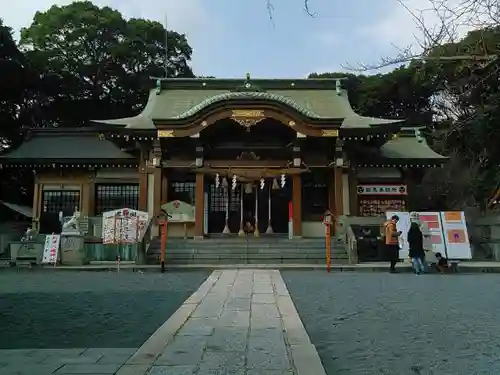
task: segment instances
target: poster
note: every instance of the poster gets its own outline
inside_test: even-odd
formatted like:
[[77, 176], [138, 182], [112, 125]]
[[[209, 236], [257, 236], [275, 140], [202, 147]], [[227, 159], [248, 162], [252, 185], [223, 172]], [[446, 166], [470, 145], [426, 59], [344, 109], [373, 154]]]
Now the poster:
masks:
[[147, 212], [140, 211], [126, 208], [110, 211], [103, 213], [102, 230], [102, 234], [103, 244], [133, 244], [141, 241], [147, 229], [149, 220], [149, 216]]
[[50, 235], [46, 235], [45, 240], [42, 258], [42, 264], [56, 264], [58, 259], [59, 248], [60, 242], [60, 235], [54, 234]]
[[446, 248], [446, 254], [449, 259], [472, 259], [472, 254], [466, 224], [465, 216], [464, 212], [441, 212], [441, 217]]
[[397, 225], [397, 230], [403, 232], [399, 238], [399, 244], [400, 248], [399, 255], [399, 259], [408, 259], [409, 255], [409, 245], [407, 239], [407, 234], [410, 227], [410, 216], [408, 212], [401, 212], [389, 211], [385, 213], [388, 221], [393, 215], [397, 215], [399, 218]]
[[428, 239], [424, 238], [424, 247], [426, 248], [431, 247], [427, 250], [432, 250], [433, 254], [439, 252], [444, 255], [446, 252], [446, 248], [444, 239], [442, 226], [440, 212], [419, 212], [419, 218], [424, 236], [428, 236]]

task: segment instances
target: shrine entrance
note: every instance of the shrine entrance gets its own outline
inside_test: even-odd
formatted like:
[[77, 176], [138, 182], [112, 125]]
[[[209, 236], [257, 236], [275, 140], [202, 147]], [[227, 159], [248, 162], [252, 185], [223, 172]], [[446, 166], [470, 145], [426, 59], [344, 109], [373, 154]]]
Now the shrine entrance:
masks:
[[[240, 235], [247, 222], [251, 224], [252, 228], [258, 230], [258, 235], [275, 234], [288, 234], [288, 207], [292, 196], [291, 191], [291, 178], [286, 176], [282, 177], [268, 177], [255, 180], [247, 177], [240, 177], [240, 181], [235, 173], [233, 177], [217, 175], [210, 179], [208, 184], [206, 213], [208, 226], [207, 230], [208, 234]], [[236, 181], [233, 180], [236, 175]]]

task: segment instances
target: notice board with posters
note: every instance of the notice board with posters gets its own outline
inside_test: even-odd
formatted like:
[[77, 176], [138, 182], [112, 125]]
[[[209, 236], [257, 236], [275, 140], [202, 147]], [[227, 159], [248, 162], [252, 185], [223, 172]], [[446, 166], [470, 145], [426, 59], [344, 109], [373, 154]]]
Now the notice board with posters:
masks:
[[448, 259], [472, 259], [472, 253], [468, 234], [464, 212], [454, 211], [450, 211], [446, 212], [441, 212], [441, 217], [444, 239], [446, 246], [446, 254]]
[[424, 235], [424, 247], [426, 250], [430, 250], [435, 253], [446, 254], [446, 245], [444, 240], [443, 229], [441, 219], [441, 212], [419, 212], [419, 217], [421, 229]]
[[[423, 234], [429, 234], [432, 247], [432, 251], [435, 253], [439, 252], [450, 259], [455, 259], [459, 260], [472, 259], [472, 253], [467, 230], [465, 216], [464, 212], [447, 211], [445, 212], [418, 212], [419, 217]], [[397, 226], [398, 231], [402, 232], [399, 243], [400, 245], [400, 259], [408, 259], [409, 245], [407, 241], [407, 234], [410, 227], [410, 216], [408, 212], [403, 212], [387, 211], [385, 217], [389, 220], [393, 215], [397, 215], [400, 219]]]

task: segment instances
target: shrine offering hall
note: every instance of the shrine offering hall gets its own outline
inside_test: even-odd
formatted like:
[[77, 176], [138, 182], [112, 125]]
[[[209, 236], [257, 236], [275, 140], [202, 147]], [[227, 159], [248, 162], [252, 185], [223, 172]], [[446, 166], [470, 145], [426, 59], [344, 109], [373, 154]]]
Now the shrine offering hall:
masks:
[[154, 79], [156, 86], [150, 92], [147, 104], [138, 116], [118, 119], [96, 119], [89, 128], [28, 129], [23, 144], [0, 157], [1, 168], [28, 169], [34, 172], [33, 218], [35, 227], [42, 232], [51, 231], [51, 223], [61, 210], [68, 217], [76, 210], [88, 217], [99, 217], [103, 212], [125, 207], [146, 211], [155, 218], [167, 207], [182, 205], [192, 208], [193, 216], [186, 215], [183, 226], [172, 225], [168, 232], [171, 237], [201, 238], [213, 235], [238, 235], [248, 221], [255, 229], [256, 235], [289, 233], [289, 220], [293, 223], [293, 237], [322, 237], [325, 233], [321, 218], [327, 208], [335, 216], [383, 216], [387, 210], [404, 211], [408, 209], [408, 196], [426, 168], [441, 166], [446, 159], [432, 150], [420, 134], [419, 128], [398, 120], [365, 117], [354, 113], [340, 79], [252, 79], [248, 75], [246, 79]]

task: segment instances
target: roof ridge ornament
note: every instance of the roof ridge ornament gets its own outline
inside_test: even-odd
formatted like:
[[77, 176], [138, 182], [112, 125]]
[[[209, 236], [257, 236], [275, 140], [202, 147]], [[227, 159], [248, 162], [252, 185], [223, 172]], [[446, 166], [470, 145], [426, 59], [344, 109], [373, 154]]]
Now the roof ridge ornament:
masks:
[[342, 95], [342, 86], [341, 81], [340, 79], [336, 79], [336, 83], [335, 88], [336, 86], [336, 92], [338, 96]]
[[234, 92], [264, 92], [266, 91], [261, 88], [253, 85], [251, 81], [251, 76], [249, 72], [247, 72], [245, 76], [245, 80], [242, 85], [237, 87], [233, 90], [230, 91]]
[[414, 131], [415, 138], [416, 138], [419, 143], [422, 143], [424, 140], [425, 139], [423, 135], [421, 130], [419, 128], [415, 128]]
[[161, 93], [161, 79], [157, 79], [156, 82], [156, 95], [160, 95]]

